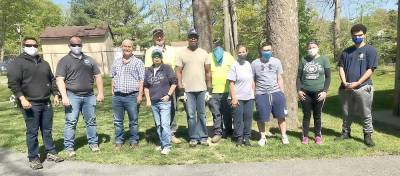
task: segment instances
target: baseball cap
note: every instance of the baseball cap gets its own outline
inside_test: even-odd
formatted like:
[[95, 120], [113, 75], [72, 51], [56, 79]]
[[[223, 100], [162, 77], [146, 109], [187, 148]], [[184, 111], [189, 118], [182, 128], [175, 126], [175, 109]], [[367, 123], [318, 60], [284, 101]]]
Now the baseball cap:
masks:
[[162, 59], [162, 54], [161, 50], [157, 49], [154, 49], [152, 52], [152, 58], [158, 57], [158, 58]]
[[162, 29], [157, 29], [153, 30], [152, 36], [153, 34], [153, 36], [159, 33], [162, 33], [160, 34], [164, 35], [164, 33]]
[[199, 36], [198, 32], [195, 30], [197, 29], [191, 28], [188, 30], [188, 36], [194, 35]]

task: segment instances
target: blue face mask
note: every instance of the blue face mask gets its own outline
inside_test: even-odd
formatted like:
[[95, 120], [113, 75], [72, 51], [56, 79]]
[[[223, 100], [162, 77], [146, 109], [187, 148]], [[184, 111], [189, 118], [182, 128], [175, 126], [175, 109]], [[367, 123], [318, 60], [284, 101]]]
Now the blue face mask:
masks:
[[222, 64], [224, 52], [223, 48], [218, 46], [219, 47], [214, 48], [212, 52], [215, 60], [220, 66]]
[[261, 54], [261, 60], [266, 61], [264, 62], [268, 62], [272, 55], [272, 52], [270, 51], [262, 51]]
[[363, 42], [364, 38], [360, 38], [362, 37], [358, 38], [360, 37], [356, 37], [352, 38], [352, 39], [355, 44], [359, 44]]

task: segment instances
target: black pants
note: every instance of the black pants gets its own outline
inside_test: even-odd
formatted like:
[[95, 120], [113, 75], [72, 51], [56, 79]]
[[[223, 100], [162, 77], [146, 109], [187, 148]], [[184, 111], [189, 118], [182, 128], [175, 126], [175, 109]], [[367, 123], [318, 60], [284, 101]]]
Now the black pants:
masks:
[[224, 132], [227, 137], [233, 133], [232, 128], [232, 123], [231, 108], [229, 104], [228, 103], [228, 98], [229, 94], [227, 93], [219, 93], [217, 94], [212, 94], [212, 98], [209, 99], [208, 106], [209, 108], [212, 113], [213, 117], [213, 125], [214, 135], [223, 135]]
[[254, 101], [253, 99], [249, 100], [239, 100], [239, 106], [233, 109], [232, 113], [233, 117], [234, 133], [234, 137], [238, 138], [242, 138], [246, 140], [250, 139], [251, 135], [251, 130], [253, 113]]
[[21, 109], [24, 117], [27, 130], [26, 131], [26, 141], [28, 149], [28, 157], [30, 161], [38, 158], [39, 149], [38, 140], [38, 132], [40, 127], [41, 134], [45, 148], [45, 152], [48, 153], [57, 154], [56, 149], [53, 140], [52, 135], [53, 115], [53, 111], [52, 106], [50, 102], [31, 102], [33, 108], [27, 109]]
[[303, 129], [303, 136], [308, 136], [309, 127], [311, 116], [311, 112], [313, 112], [314, 124], [314, 130], [315, 136], [321, 136], [321, 116], [322, 110], [324, 103], [325, 100], [320, 101], [316, 100], [318, 99], [318, 95], [321, 91], [316, 92], [304, 91], [306, 95], [305, 94], [306, 99], [301, 101], [303, 113], [303, 121], [302, 125]]

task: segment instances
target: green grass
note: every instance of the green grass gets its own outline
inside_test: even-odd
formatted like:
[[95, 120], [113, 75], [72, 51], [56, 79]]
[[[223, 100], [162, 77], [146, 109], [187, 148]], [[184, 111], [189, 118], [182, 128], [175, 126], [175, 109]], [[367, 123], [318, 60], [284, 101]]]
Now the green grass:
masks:
[[[279, 136], [270, 138], [266, 147], [257, 146], [258, 136], [256, 132], [257, 125], [253, 122], [253, 129], [252, 148], [237, 148], [231, 141], [226, 139], [217, 144], [213, 144], [209, 147], [189, 148], [186, 141], [187, 135], [185, 114], [182, 110], [177, 112], [179, 128], [177, 135], [186, 142], [174, 146], [169, 156], [161, 156], [155, 149], [158, 139], [154, 126], [152, 115], [147, 107], [141, 106], [139, 119], [140, 145], [140, 150], [131, 150], [126, 144], [121, 152], [114, 151], [114, 130], [112, 118], [110, 89], [109, 80], [105, 80], [107, 93], [105, 102], [97, 106], [97, 115], [98, 133], [100, 141], [101, 152], [97, 153], [90, 152], [87, 145], [84, 124], [82, 118], [80, 117], [76, 133], [77, 160], [102, 163], [124, 164], [128, 165], [135, 164], [157, 165], [178, 164], [213, 163], [231, 163], [291, 159], [330, 158], [400, 154], [400, 131], [391, 125], [376, 124], [373, 137], [377, 145], [373, 148], [366, 147], [362, 142], [362, 128], [359, 122], [355, 122], [352, 127], [352, 134], [354, 139], [338, 142], [334, 142], [334, 137], [340, 134], [341, 126], [341, 117], [337, 92], [339, 81], [337, 72], [333, 72], [332, 83], [326, 103], [323, 116], [323, 126], [324, 144], [320, 146], [311, 143], [307, 145], [301, 145], [299, 140], [300, 129], [289, 130], [290, 145], [285, 146], [281, 144]], [[10, 93], [5, 85], [0, 85], [0, 146], [19, 152], [26, 152], [25, 135], [25, 125], [21, 113], [7, 102]], [[375, 93], [374, 110], [392, 109], [393, 104], [394, 70], [378, 71], [374, 74]], [[63, 145], [64, 114], [62, 107], [55, 107], [53, 134], [57, 149], [62, 151]], [[208, 112], [208, 126], [212, 126], [212, 119]], [[273, 132], [278, 133], [277, 128], [271, 128]], [[302, 115], [299, 111], [299, 122]], [[64, 156], [64, 152], [59, 152]], [[127, 125], [127, 119], [124, 124]]]

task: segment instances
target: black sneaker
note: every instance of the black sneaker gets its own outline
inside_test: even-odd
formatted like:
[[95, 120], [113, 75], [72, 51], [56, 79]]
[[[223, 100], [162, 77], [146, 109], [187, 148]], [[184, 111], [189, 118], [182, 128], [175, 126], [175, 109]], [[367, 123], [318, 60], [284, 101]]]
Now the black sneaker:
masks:
[[64, 159], [57, 154], [54, 154], [48, 153], [46, 158], [48, 162], [49, 161], [53, 161], [57, 163], [64, 161]]
[[239, 147], [243, 145], [243, 138], [241, 138], [239, 137], [236, 141], [236, 147]]
[[335, 138], [335, 140], [344, 140], [352, 138], [351, 137], [350, 133], [345, 133], [344, 131], [341, 135], [341, 136]]
[[249, 139], [245, 139], [244, 142], [244, 146], [249, 147], [251, 146], [250, 140]]
[[42, 169], [43, 167], [43, 166], [39, 158], [35, 158], [37, 159], [34, 159], [30, 161], [29, 160], [30, 167], [34, 170]]
[[371, 133], [365, 133], [364, 136], [364, 143], [369, 147], [374, 147], [375, 145], [375, 144], [372, 139], [371, 137]]

